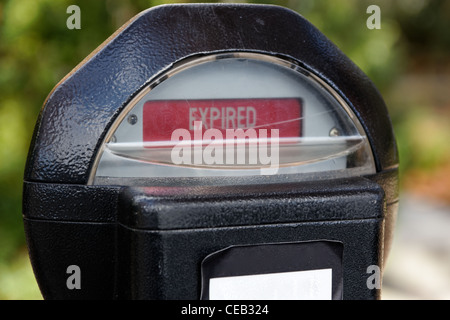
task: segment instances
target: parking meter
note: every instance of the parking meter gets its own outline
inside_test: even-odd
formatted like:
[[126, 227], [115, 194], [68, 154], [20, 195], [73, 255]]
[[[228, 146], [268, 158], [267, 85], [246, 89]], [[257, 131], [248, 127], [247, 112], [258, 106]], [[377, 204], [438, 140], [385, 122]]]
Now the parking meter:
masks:
[[380, 298], [380, 275], [369, 270], [381, 270], [391, 242], [397, 207], [397, 151], [390, 121], [383, 99], [371, 81], [329, 40], [299, 14], [278, 6], [231, 4], [161, 5], [143, 12], [131, 20], [89, 56], [56, 86], [45, 102], [35, 129], [25, 172], [23, 216], [30, 258], [43, 298], [50, 299], [375, 299]]

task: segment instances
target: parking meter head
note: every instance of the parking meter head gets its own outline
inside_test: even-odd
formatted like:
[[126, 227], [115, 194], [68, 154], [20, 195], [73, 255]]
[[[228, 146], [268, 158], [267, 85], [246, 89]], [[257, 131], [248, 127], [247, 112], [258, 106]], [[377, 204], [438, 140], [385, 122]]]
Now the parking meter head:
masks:
[[[242, 254], [251, 246], [262, 252], [275, 249], [280, 256], [288, 256], [293, 252], [310, 252], [309, 246], [324, 245], [322, 252], [346, 252], [339, 259], [315, 258], [330, 261], [333, 288], [325, 291], [333, 298], [356, 299], [379, 298], [379, 290], [368, 289], [366, 269], [370, 265], [383, 265], [392, 237], [398, 200], [398, 158], [394, 135], [385, 103], [370, 79], [318, 30], [299, 14], [279, 6], [236, 4], [161, 5], [145, 11], [133, 18], [90, 55], [55, 87], [46, 100], [37, 122], [27, 161], [24, 180], [23, 215], [31, 262], [43, 296], [49, 299], [96, 299], [100, 298], [197, 299], [210, 289], [201, 284], [202, 274], [217, 276], [222, 269], [207, 269], [212, 265], [224, 266], [218, 260], [202, 264], [203, 259], [229, 247], [235, 247], [230, 252]], [[77, 269], [81, 274], [81, 289], [72, 283]], [[294, 271], [313, 266], [293, 264], [287, 269]], [[276, 265], [266, 266], [259, 271], [282, 270]], [[271, 247], [285, 242], [293, 245]]]

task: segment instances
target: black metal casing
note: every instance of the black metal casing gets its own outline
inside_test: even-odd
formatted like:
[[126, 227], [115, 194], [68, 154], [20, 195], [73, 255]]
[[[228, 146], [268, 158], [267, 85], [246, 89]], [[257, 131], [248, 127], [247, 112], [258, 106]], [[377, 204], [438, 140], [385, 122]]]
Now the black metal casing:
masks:
[[[39, 116], [30, 149], [24, 179], [23, 217], [32, 265], [43, 296], [47, 299], [199, 299], [201, 295], [201, 261], [211, 253], [232, 246], [320, 241], [337, 241], [343, 245], [342, 269], [343, 289], [340, 296], [345, 299], [366, 299], [379, 298], [381, 292], [367, 287], [367, 267], [373, 265], [382, 266], [391, 241], [398, 199], [397, 182], [398, 155], [389, 116], [382, 98], [372, 82], [333, 44], [313, 26], [298, 14], [280, 7], [261, 5], [201, 4], [195, 5], [169, 5], [152, 8], [135, 17], [111, 37], [58, 84], [48, 97]], [[377, 173], [370, 176], [336, 180], [241, 186], [189, 186], [176, 188], [149, 185], [140, 187], [110, 186], [93, 186], [87, 184], [94, 160], [107, 131], [126, 105], [146, 84], [179, 61], [190, 57], [237, 51], [261, 53], [280, 57], [298, 64], [323, 80], [345, 100], [364, 127], [373, 151]], [[82, 273], [82, 287], [78, 290], [69, 290], [66, 285], [68, 265], [78, 265]]]

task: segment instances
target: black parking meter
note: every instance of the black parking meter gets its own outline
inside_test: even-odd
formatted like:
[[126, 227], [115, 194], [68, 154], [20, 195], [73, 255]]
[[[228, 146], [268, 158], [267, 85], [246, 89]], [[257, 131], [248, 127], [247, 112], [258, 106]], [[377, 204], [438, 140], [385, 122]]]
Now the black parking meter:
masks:
[[394, 136], [384, 102], [371, 81], [330, 41], [300, 15], [281, 7], [264, 5], [199, 4], [158, 6], [139, 14], [88, 57], [57, 85], [48, 97], [40, 114], [29, 153], [25, 176], [23, 215], [31, 262], [43, 296], [47, 299], [371, 299], [380, 297], [379, 282], [372, 270], [382, 270], [396, 216], [398, 159]]

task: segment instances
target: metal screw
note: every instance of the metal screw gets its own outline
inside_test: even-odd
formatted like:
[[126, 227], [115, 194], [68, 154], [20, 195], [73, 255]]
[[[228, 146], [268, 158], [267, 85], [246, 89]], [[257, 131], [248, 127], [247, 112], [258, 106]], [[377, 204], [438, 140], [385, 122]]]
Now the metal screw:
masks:
[[329, 135], [331, 137], [336, 137], [340, 135], [340, 133], [338, 129], [334, 127], [330, 130]]
[[138, 120], [138, 117], [134, 114], [130, 114], [132, 115], [129, 115], [127, 119], [128, 123], [130, 123], [132, 125], [136, 124]]

